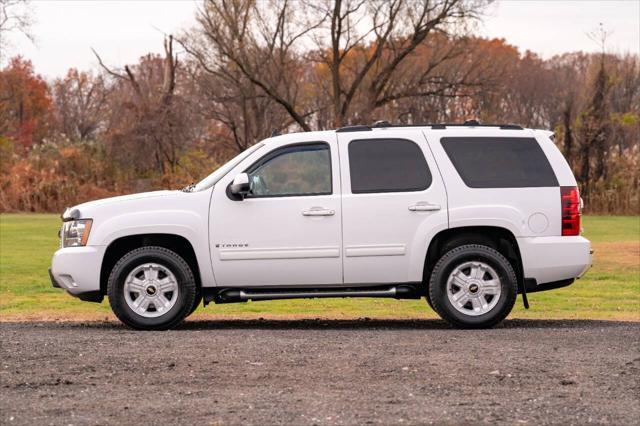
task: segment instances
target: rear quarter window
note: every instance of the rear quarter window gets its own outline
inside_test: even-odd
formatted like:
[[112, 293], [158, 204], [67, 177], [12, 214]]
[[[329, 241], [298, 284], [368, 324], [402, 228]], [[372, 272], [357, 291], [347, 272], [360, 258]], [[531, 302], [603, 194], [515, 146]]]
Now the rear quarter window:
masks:
[[494, 137], [446, 137], [441, 139], [441, 143], [446, 153], [466, 185], [473, 188], [512, 188], [535, 187], [551, 187], [558, 186], [558, 181], [546, 156], [534, 138]]

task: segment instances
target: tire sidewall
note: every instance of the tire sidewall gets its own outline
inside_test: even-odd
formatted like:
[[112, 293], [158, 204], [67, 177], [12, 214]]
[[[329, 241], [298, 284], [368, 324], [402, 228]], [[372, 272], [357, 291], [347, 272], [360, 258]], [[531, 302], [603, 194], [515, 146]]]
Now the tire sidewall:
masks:
[[[517, 279], [513, 268], [507, 259], [498, 252], [486, 246], [474, 245], [468, 245], [452, 249], [442, 257], [434, 269], [431, 279], [430, 286], [431, 302], [437, 307], [437, 311], [447, 320], [459, 326], [475, 328], [489, 327], [503, 320], [509, 313], [513, 307], [517, 293]], [[466, 315], [460, 312], [452, 305], [447, 294], [447, 282], [450, 274], [457, 266], [470, 261], [479, 261], [487, 264], [495, 270], [500, 280], [501, 286], [501, 292], [497, 303], [490, 312], [476, 316]]]
[[[128, 252], [114, 267], [109, 277], [108, 288], [109, 301], [116, 316], [126, 324], [135, 328], [152, 330], [169, 328], [181, 321], [191, 310], [195, 296], [195, 285], [193, 275], [189, 267], [179, 255], [166, 249], [153, 247], [145, 247]], [[169, 269], [174, 275], [178, 283], [178, 299], [168, 312], [158, 317], [152, 318], [143, 317], [132, 310], [125, 300], [124, 289], [125, 279], [133, 269], [145, 263], [157, 263]]]

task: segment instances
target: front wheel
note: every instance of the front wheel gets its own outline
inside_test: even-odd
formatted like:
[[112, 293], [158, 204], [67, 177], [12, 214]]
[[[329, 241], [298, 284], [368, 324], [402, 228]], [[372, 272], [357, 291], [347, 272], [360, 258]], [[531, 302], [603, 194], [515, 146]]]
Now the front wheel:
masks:
[[135, 249], [123, 256], [112, 269], [108, 281], [107, 291], [110, 304], [114, 313], [122, 322], [131, 327], [143, 330], [161, 330], [173, 327], [179, 323], [191, 312], [196, 296], [196, 286], [194, 276], [188, 264], [177, 253], [162, 247], [148, 246]]
[[493, 326], [503, 320], [513, 308], [517, 294], [517, 278], [511, 263], [499, 252], [489, 247], [475, 244], [470, 244], [454, 248], [443, 255], [432, 271], [429, 288], [429, 298], [434, 309], [444, 319], [455, 326], [465, 328], [485, 328]]

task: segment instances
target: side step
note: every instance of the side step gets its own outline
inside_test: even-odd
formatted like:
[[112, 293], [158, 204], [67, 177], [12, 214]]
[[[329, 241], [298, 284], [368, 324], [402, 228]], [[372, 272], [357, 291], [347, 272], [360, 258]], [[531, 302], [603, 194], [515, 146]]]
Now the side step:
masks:
[[223, 303], [230, 303], [245, 302], [249, 300], [255, 301], [289, 299], [318, 298], [368, 297], [392, 298], [401, 299], [419, 299], [421, 295], [418, 287], [413, 285], [399, 285], [395, 286], [374, 287], [358, 288], [348, 288], [304, 289], [297, 288], [291, 289], [275, 289], [277, 288], [263, 289], [254, 288], [248, 289], [212, 289], [204, 293], [204, 302], [207, 304], [212, 301], [218, 304]]

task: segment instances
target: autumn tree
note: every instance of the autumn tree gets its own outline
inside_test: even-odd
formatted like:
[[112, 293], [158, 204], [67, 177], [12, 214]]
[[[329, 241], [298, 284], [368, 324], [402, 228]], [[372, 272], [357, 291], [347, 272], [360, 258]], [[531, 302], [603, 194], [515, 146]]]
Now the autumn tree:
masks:
[[35, 144], [42, 142], [51, 126], [51, 101], [49, 87], [42, 77], [34, 73], [32, 63], [19, 57], [14, 57], [4, 69], [0, 70], [0, 137], [4, 137], [23, 147], [28, 148]]

